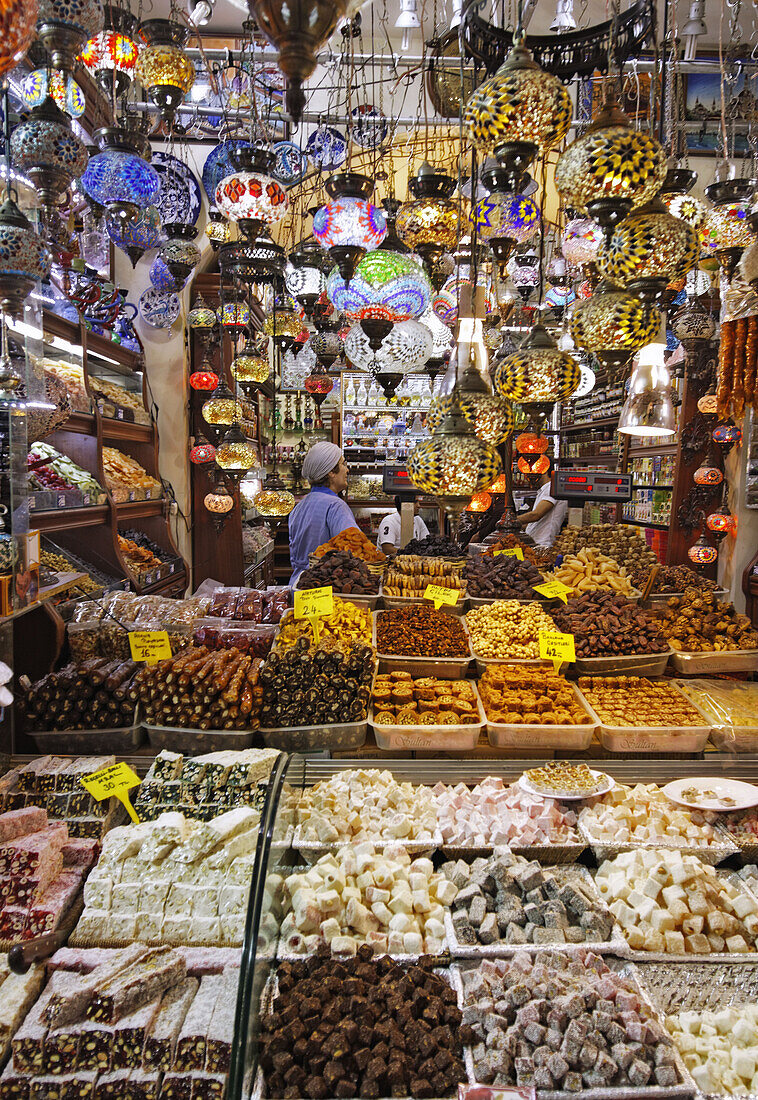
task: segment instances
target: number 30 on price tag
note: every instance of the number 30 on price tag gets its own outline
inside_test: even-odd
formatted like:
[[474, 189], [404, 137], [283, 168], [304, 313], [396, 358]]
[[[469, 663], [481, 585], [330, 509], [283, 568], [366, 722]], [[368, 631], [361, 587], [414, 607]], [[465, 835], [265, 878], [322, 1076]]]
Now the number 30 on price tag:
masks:
[[559, 672], [563, 662], [575, 662], [575, 646], [574, 635], [564, 633], [539, 630], [539, 655], [541, 659], [549, 659], [553, 661], [555, 672]]
[[435, 609], [439, 610], [444, 605], [448, 605], [452, 606], [457, 603], [460, 591], [433, 584], [428, 584], [424, 593], [424, 598], [434, 602]]
[[89, 774], [81, 778], [80, 783], [96, 800], [100, 801], [112, 797], [118, 798], [125, 806], [133, 822], [139, 823], [139, 819], [131, 804], [128, 793], [130, 789], [140, 784], [140, 779], [128, 764], [123, 761]]
[[296, 590], [294, 594], [294, 618], [308, 618], [312, 625], [316, 644], [318, 644], [320, 636], [320, 629], [319, 618], [331, 616], [333, 612], [333, 586], [326, 586], [308, 590]]

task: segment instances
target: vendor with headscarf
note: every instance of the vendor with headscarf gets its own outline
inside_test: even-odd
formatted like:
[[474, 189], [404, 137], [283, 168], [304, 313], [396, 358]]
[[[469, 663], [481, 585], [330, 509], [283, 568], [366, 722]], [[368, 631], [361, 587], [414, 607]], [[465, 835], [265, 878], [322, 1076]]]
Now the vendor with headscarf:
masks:
[[357, 526], [351, 508], [337, 494], [346, 490], [348, 481], [348, 468], [341, 449], [335, 444], [321, 440], [310, 448], [303, 461], [302, 474], [310, 483], [311, 489], [308, 495], [296, 505], [289, 518], [290, 559], [293, 570], [290, 586], [294, 587], [301, 572], [307, 567], [310, 554], [318, 547], [346, 529]]

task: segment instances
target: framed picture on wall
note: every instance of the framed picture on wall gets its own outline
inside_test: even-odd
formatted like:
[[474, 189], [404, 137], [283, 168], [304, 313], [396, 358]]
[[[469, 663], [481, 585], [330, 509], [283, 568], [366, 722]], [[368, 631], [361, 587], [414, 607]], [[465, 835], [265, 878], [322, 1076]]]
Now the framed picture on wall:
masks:
[[[633, 121], [642, 121], [650, 115], [651, 75], [647, 73], [636, 73], [632, 71], [625, 73], [621, 101], [622, 110]], [[607, 95], [616, 90], [617, 78], [597, 72], [591, 77], [591, 119], [593, 120], [600, 114]]]
[[[688, 152], [698, 155], [723, 156], [722, 115], [722, 75], [718, 72], [688, 73], [684, 78], [684, 115], [687, 126], [686, 135]], [[753, 145], [758, 138], [758, 84], [755, 77], [741, 71], [734, 81], [724, 81], [724, 111], [730, 155], [740, 157], [751, 156], [751, 130], [755, 131], [752, 141]]]

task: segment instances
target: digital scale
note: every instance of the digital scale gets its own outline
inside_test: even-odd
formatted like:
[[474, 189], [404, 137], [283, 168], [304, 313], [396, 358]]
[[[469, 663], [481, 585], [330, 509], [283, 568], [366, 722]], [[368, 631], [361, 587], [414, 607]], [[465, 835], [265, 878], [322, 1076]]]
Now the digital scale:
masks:
[[599, 471], [584, 471], [572, 469], [559, 469], [553, 472], [551, 480], [551, 489], [553, 497], [570, 501], [587, 500], [594, 500], [624, 502], [632, 499], [632, 474], [610, 474]]
[[412, 482], [405, 466], [385, 464], [383, 468], [383, 490], [385, 494], [392, 497], [399, 495], [403, 501], [412, 501], [419, 495], [419, 491]]

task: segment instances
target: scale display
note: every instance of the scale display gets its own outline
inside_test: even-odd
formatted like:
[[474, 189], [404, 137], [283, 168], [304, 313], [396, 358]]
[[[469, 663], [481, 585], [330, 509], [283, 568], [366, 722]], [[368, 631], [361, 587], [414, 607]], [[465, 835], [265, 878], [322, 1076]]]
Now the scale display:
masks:
[[551, 482], [552, 493], [557, 499], [576, 500], [611, 500], [621, 502], [632, 500], [632, 474], [610, 474], [597, 471], [583, 471], [572, 469], [560, 469], [553, 472]]
[[405, 466], [385, 464], [383, 468], [383, 492], [390, 496], [398, 495], [405, 496], [410, 500], [419, 495], [418, 490], [411, 480]]

